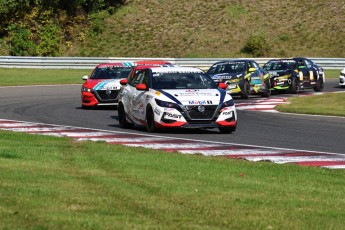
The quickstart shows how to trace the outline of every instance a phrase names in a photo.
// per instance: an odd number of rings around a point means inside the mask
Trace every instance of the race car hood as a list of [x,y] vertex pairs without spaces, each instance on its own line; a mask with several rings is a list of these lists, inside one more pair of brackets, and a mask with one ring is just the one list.
[[122,79],[106,79],[108,80],[100,79],[88,79],[84,84],[83,86],[87,88],[90,88],[94,90],[99,90],[116,89],[120,89],[121,85],[120,84],[120,80]]
[[226,94],[227,93],[223,90],[213,89],[181,89],[175,90],[161,90],[162,93],[171,100],[178,104],[187,105],[218,105],[222,103],[227,100],[231,100],[231,96]]
[[244,74],[240,72],[238,73],[226,73],[216,74],[210,75],[213,80],[218,81],[224,81],[238,79],[242,77],[243,77]]
[[268,71],[269,73],[271,78],[279,77],[281,76],[290,75],[292,74],[294,70],[290,69],[286,70],[277,70],[271,71],[273,70]]

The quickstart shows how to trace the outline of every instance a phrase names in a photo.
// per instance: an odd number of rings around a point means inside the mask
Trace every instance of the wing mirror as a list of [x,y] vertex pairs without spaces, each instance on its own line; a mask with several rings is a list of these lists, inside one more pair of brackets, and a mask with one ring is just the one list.
[[145,84],[141,83],[142,84],[137,84],[136,87],[136,89],[141,91],[145,91],[147,88]]
[[222,82],[220,82],[219,84],[218,82],[218,87],[225,90],[227,88],[227,84],[226,84]]
[[82,80],[86,81],[88,78],[88,76],[86,75],[82,77]]
[[123,79],[121,80],[120,81],[120,85],[124,86],[128,84],[128,80],[127,79]]

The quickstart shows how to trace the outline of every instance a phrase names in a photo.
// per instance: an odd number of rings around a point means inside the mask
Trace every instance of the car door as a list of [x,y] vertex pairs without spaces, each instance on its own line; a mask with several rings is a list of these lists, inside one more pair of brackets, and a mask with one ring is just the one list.
[[124,108],[129,118],[132,120],[134,119],[132,106],[134,94],[135,96],[137,91],[135,87],[138,83],[139,82],[142,75],[142,71],[135,71],[131,77],[128,81],[128,84],[122,88],[120,93],[121,97],[121,101],[123,102]]
[[133,117],[137,122],[142,123],[145,121],[145,111],[147,100],[146,102],[146,97],[147,91],[139,90],[138,90],[134,87],[139,84],[145,84],[148,90],[149,84],[148,85],[149,79],[149,69],[145,69],[143,70],[139,70],[136,74],[133,80],[132,85],[133,90],[131,91],[130,98],[130,110]]

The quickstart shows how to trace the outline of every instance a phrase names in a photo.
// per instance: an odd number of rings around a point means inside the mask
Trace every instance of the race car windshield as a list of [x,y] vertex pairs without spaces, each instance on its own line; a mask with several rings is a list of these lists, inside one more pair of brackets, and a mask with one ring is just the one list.
[[285,70],[294,69],[296,65],[296,62],[294,61],[279,61],[277,62],[270,62],[265,65],[264,68],[267,71],[281,70]]
[[203,73],[183,73],[177,72],[179,73],[153,73],[152,84],[152,88],[155,89],[214,89],[218,88],[217,84],[207,75]]
[[230,73],[240,73],[244,71],[245,62],[232,62],[230,63],[218,64],[214,65],[209,69],[207,73],[210,74]]
[[107,67],[103,68],[99,68],[95,69],[95,70],[91,76],[90,79],[118,79],[127,78],[131,70],[131,67]]

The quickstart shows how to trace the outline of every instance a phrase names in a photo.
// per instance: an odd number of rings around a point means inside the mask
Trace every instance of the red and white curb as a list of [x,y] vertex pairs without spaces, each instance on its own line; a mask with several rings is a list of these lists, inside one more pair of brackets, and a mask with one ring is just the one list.
[[236,108],[238,110],[263,111],[261,112],[279,112],[275,110],[276,105],[284,104],[288,103],[286,99],[290,97],[301,96],[306,96],[319,95],[324,93],[322,92],[305,92],[302,94],[291,94],[285,95],[281,97],[260,98],[251,98],[245,101],[241,100],[241,102],[235,102]]
[[159,149],[168,152],[177,152],[185,154],[201,154],[207,156],[219,156],[231,158],[239,158],[251,161],[268,161],[281,164],[286,163],[291,163],[306,166],[315,166],[336,169],[345,169],[345,155],[341,154],[299,150],[247,145],[243,145],[231,143],[223,143],[207,141],[202,141],[187,139],[163,137],[159,136],[102,130],[84,128],[67,126],[61,126],[50,124],[34,123],[30,122],[0,119],[0,130],[6,130],[33,134],[37,134],[61,137],[69,137],[79,141],[104,141],[110,144],[119,144],[134,147],[142,147],[154,149]]
[[251,110],[269,112],[278,112],[274,109],[276,105],[288,103],[286,102],[286,98],[271,98],[269,99],[257,99],[251,100],[247,102],[241,102],[237,103],[235,102],[236,109],[239,110]]

